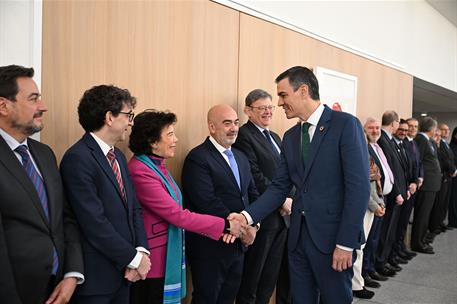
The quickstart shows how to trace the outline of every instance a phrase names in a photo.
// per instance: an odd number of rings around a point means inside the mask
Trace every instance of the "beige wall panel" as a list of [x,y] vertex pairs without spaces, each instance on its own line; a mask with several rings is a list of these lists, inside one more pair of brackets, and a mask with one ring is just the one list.
[[[381,65],[377,63],[324,43],[296,32],[242,13],[240,17],[240,61],[239,84],[239,111],[242,111],[244,99],[248,92],[255,88],[264,88],[274,96],[276,95],[275,77],[287,68],[297,65],[304,65],[312,68],[319,66],[356,76],[358,77],[358,90],[357,115],[363,123],[368,116],[380,117],[385,110],[394,109],[403,117],[410,116],[412,108],[412,76]],[[274,122],[272,128],[281,134],[295,123],[296,120],[288,121],[283,113],[282,109],[278,109],[275,114]],[[246,117],[242,114],[242,121],[246,121]],[[275,104],[278,99],[274,97]]]
[[[129,89],[138,100],[136,112],[149,108],[172,111],[178,115],[177,135],[180,140],[176,158],[170,162],[171,170],[178,179],[184,157],[191,148],[202,142],[207,134],[206,113],[209,107],[218,103],[230,104],[236,108],[237,92],[239,13],[220,5],[204,1],[48,1],[44,3],[43,46],[43,95],[50,109],[46,119],[47,124],[42,139],[53,147],[60,159],[66,149],[82,135],[83,131],[77,120],[76,108],[80,97],[85,90],[97,84],[108,83]],[[127,144],[123,143],[120,147],[129,155]]]

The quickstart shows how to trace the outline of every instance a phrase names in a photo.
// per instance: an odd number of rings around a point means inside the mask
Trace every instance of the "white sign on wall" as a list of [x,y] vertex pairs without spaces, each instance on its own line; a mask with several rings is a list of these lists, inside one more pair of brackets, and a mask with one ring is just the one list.
[[355,116],[356,116],[357,104],[357,77],[321,67],[316,67],[314,71],[319,83],[319,87],[320,99],[322,103],[327,105],[331,108],[338,110],[340,109],[344,112],[348,112]]

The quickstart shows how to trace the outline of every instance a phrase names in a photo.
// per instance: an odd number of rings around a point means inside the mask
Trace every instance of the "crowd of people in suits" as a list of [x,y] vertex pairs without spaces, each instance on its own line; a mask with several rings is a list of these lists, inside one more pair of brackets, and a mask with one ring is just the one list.
[[[181,188],[167,169],[167,160],[174,157],[178,140],[175,131],[177,116],[167,111],[146,110],[135,116],[136,99],[127,90],[111,85],[97,85],[85,91],[78,105],[78,119],[86,134],[67,150],[59,166],[50,147],[29,137],[43,128],[42,116],[48,110],[33,79],[34,69],[12,65],[0,67],[0,235],[0,300],[13,304],[62,303],[100,304],[181,303],[187,292],[186,266],[190,266],[193,286],[192,303],[268,303],[276,288],[276,303],[351,303],[353,297],[370,298],[375,294],[365,287],[377,288],[418,253],[433,254],[432,243],[436,235],[457,226],[457,185],[456,181],[457,127],[448,145],[449,127],[430,118],[402,120],[394,111],[384,112],[381,122],[370,117],[362,127],[358,119],[347,113],[332,110],[320,102],[318,81],[312,71],[304,67],[292,67],[276,77],[278,102],[289,119],[298,118],[299,123],[287,131],[282,139],[270,129],[275,107],[268,92],[256,88],[246,96],[244,112],[250,120],[240,128],[238,114],[229,105],[215,105],[207,113],[208,138],[189,152],[184,161]],[[129,148],[135,155],[128,161],[115,144],[126,140],[130,126]],[[414,209],[410,247],[406,243],[409,220]],[[444,224],[449,212],[449,224]]]

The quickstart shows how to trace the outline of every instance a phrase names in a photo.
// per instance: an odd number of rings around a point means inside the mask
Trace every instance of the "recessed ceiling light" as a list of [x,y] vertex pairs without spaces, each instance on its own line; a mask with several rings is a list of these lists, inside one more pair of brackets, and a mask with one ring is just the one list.
[[422,113],[420,114],[422,117],[426,117],[427,115],[427,113]]

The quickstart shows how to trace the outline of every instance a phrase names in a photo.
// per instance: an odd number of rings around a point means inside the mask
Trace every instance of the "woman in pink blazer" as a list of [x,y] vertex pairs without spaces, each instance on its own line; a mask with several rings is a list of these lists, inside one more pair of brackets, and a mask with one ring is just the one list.
[[137,282],[132,285],[131,298],[131,303],[179,303],[186,293],[184,229],[218,240],[224,236],[223,240],[227,242],[233,242],[235,238],[229,235],[229,231],[234,235],[239,235],[242,229],[238,223],[214,216],[194,213],[182,208],[182,197],[179,188],[166,168],[166,160],[173,157],[175,153],[176,144],[178,140],[174,132],[174,126],[177,120],[175,114],[171,113],[152,110],[147,110],[136,116],[130,137],[129,146],[134,154],[128,165],[137,196],[143,210],[143,217],[150,253],[151,267],[146,280]]

